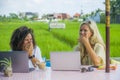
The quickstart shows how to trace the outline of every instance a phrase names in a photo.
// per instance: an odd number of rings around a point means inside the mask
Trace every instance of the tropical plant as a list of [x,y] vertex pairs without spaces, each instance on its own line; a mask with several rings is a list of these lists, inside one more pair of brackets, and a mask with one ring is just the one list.
[[10,59],[4,58],[4,59],[0,61],[0,66],[1,66],[5,67],[3,68],[4,70],[4,75],[10,77],[8,76],[12,76],[12,61],[10,57]]
[[4,59],[0,61],[0,65],[3,66],[1,65],[5,66],[5,68],[9,66],[10,68],[12,63],[11,58],[10,59],[4,58]]

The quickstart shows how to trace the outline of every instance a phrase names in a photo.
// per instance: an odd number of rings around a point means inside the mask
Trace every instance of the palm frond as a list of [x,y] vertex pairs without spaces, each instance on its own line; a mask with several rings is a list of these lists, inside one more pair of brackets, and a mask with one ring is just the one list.
[[0,61],[0,65],[2,66],[3,64],[5,67],[10,66],[12,65],[12,61],[11,58],[7,59],[9,58],[4,58],[4,59]]

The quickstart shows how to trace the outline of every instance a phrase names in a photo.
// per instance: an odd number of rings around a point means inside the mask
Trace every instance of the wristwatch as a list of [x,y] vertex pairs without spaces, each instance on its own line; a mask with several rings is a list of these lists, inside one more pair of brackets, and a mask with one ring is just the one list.
[[29,56],[29,59],[31,59],[35,57],[35,55],[31,55],[33,56]]

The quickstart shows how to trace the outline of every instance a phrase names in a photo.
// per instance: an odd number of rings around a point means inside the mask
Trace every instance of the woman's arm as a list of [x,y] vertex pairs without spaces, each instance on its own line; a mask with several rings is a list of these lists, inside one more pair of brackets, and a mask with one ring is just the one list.
[[36,46],[34,50],[34,53],[37,60],[38,60],[36,64],[37,64],[40,69],[45,69],[46,63],[45,65],[45,61],[44,63],[43,61],[40,48],[37,46]]
[[80,42],[83,43],[87,51],[87,52],[91,59],[94,65],[98,66],[101,65],[101,57],[97,55],[97,54],[90,44],[89,41],[89,39],[83,36],[80,38]]
[[36,46],[33,52],[34,52],[36,58],[41,62],[43,62],[43,61],[40,48],[37,46]]
[[97,66],[101,65],[101,59],[96,53],[91,46],[89,42],[86,42],[85,45],[87,51],[94,65]]

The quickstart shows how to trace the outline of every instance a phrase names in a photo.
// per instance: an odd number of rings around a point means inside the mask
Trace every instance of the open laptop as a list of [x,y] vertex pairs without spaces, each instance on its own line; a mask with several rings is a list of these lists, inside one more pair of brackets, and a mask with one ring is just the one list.
[[[12,68],[14,73],[25,73],[29,72],[29,68],[28,61],[29,60],[28,57],[27,52],[23,51],[0,51],[0,60],[4,60],[2,59],[7,58],[9,59],[11,56],[12,64]],[[3,71],[3,66],[0,66],[0,71]]]
[[81,66],[80,59],[80,52],[76,51],[78,52],[50,52],[50,58],[51,66],[52,70],[80,70],[80,64]]

